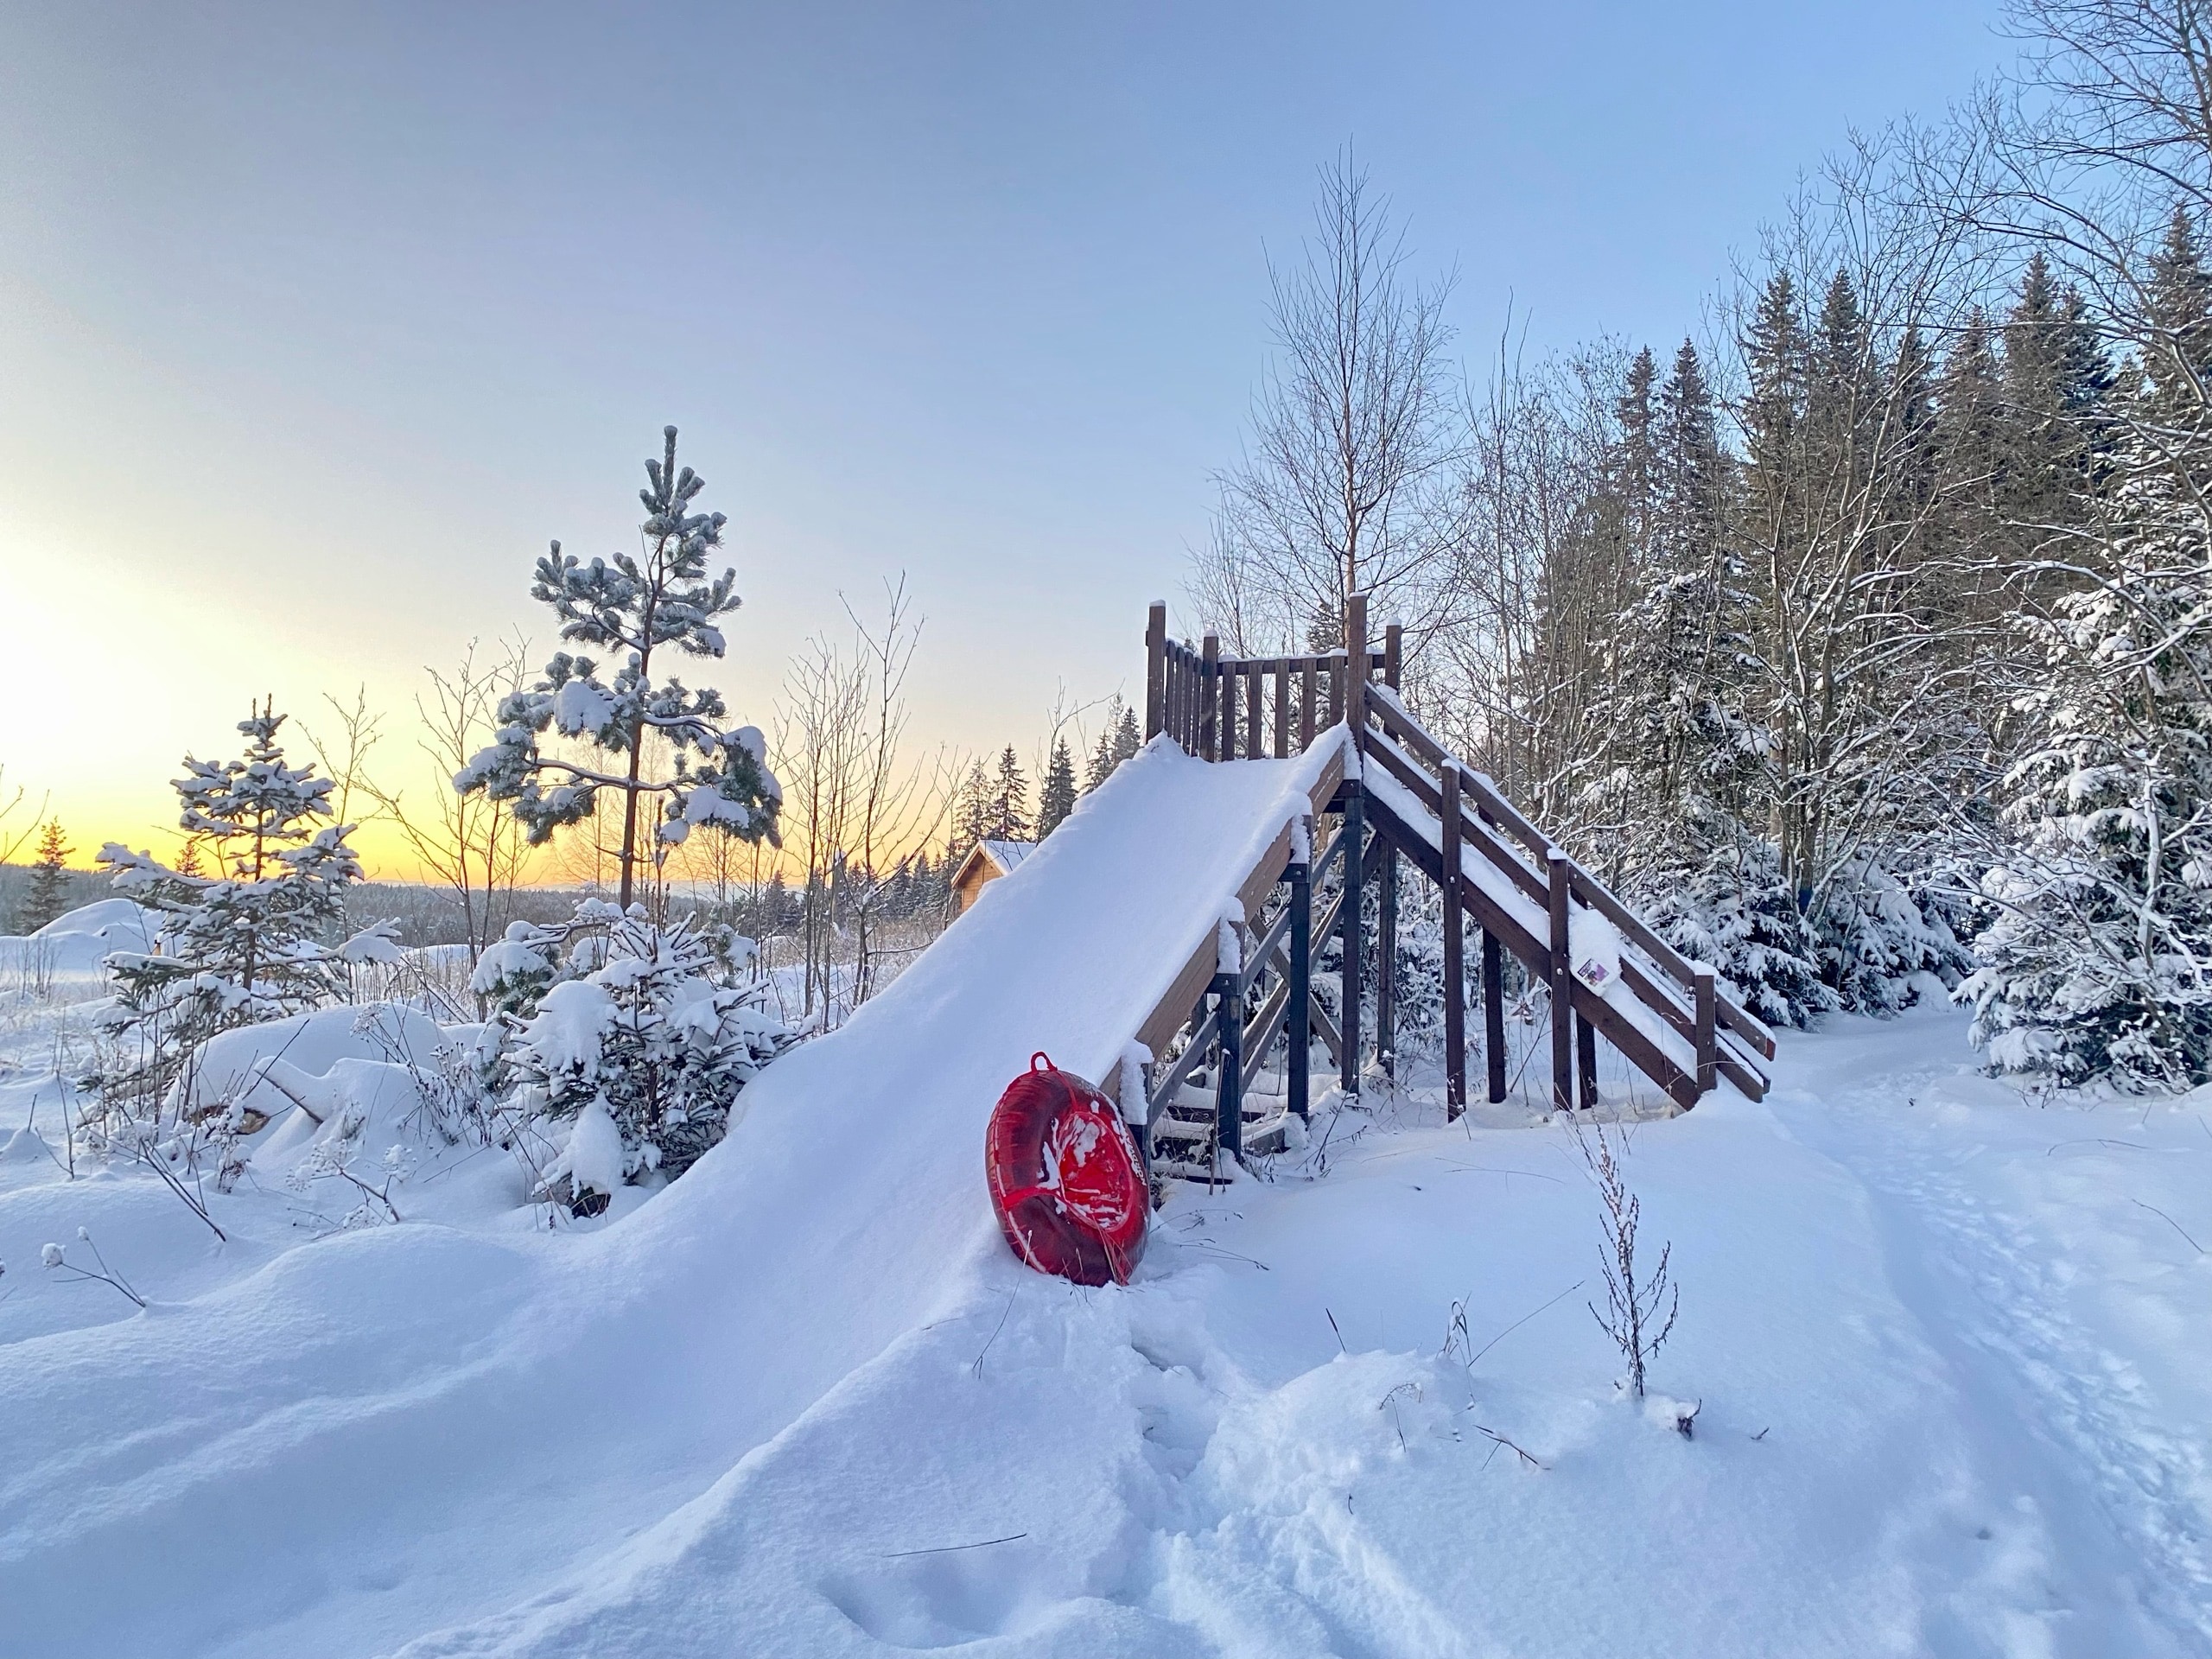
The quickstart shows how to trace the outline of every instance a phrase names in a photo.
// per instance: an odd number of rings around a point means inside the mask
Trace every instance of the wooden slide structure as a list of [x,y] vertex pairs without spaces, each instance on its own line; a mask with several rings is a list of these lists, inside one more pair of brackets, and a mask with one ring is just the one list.
[[[1552,1108],[1569,1112],[1597,1104],[1599,1039],[1685,1110],[1724,1079],[1753,1100],[1764,1096],[1775,1043],[1769,1029],[1720,990],[1712,968],[1688,959],[1423,728],[1399,696],[1401,633],[1394,624],[1371,649],[1364,594],[1349,601],[1345,650],[1302,656],[1230,659],[1210,633],[1198,650],[1169,639],[1165,604],[1152,606],[1147,626],[1147,731],[1208,762],[1286,759],[1334,746],[1313,777],[1311,819],[1287,826],[1252,868],[1232,904],[1244,921],[1234,941],[1211,940],[1192,955],[1137,1034],[1149,1053],[1175,1058],[1147,1069],[1141,1143],[1156,1178],[1229,1179],[1244,1156],[1282,1149],[1310,1116],[1313,1046],[1325,1048],[1344,1093],[1357,1093],[1370,1065],[1395,1069],[1395,969],[1402,859],[1440,890],[1443,921],[1443,1039],[1447,1116],[1457,1118],[1466,1106],[1465,932],[1478,933],[1486,1097],[1506,1099],[1505,959],[1548,991]],[[1333,996],[1316,994],[1313,953],[1332,937],[1340,944]],[[1577,972],[1578,938],[1604,939],[1604,966]],[[1376,973],[1370,1001],[1363,980],[1370,956]]]

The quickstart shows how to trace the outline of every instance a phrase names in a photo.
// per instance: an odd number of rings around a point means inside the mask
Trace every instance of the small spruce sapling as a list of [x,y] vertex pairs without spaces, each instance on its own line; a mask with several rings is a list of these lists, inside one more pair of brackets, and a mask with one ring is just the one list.
[[50,819],[42,826],[27,893],[21,905],[17,931],[24,935],[33,934],[58,918],[67,910],[66,861],[71,851],[58,819]]
[[278,733],[285,720],[266,703],[238,726],[249,742],[244,759],[219,763],[186,759],[187,776],[174,782],[183,805],[179,823],[211,867],[207,874],[190,874],[111,842],[99,855],[119,890],[144,910],[153,950],[111,954],[105,963],[117,997],[103,1024],[111,1034],[138,1038],[138,1058],[103,1080],[111,1093],[118,1085],[165,1090],[200,1043],[223,1030],[299,1013],[340,997],[354,964],[396,957],[388,924],[344,938],[346,892],[363,871],[346,838],[352,826],[327,823],[332,781],[287,764]]
[[[766,741],[755,727],[726,728],[728,711],[718,691],[655,677],[656,651],[712,660],[724,657],[725,638],[715,620],[739,607],[733,568],[709,577],[707,555],[720,546],[724,515],[690,511],[705,481],[676,462],[677,428],[667,427],[663,459],[647,461],[640,553],[580,563],[555,543],[537,564],[531,595],[554,610],[563,641],[608,649],[618,658],[609,678],[593,658],[557,652],[537,684],[503,698],[496,743],[478,753],[454,779],[456,791],[507,803],[532,846],[545,843],[556,830],[593,818],[600,790],[617,791],[622,799],[619,905],[628,909],[639,871],[704,824],[745,842],[778,841],[781,788],[766,765]],[[649,743],[672,754],[668,777],[648,775],[645,751]],[[549,736],[596,750],[595,760],[548,751]],[[658,826],[640,824],[641,806],[658,803]]]

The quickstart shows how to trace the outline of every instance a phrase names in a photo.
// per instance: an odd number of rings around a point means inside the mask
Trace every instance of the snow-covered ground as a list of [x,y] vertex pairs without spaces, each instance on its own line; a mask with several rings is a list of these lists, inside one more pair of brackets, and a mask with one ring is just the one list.
[[[348,1229],[280,1181],[208,1198],[227,1243],[144,1173],[66,1154],[45,1058],[92,988],[66,976],[0,1020],[0,1653],[34,1655],[837,1655],[950,1647],[982,1655],[2212,1655],[2212,1103],[2036,1102],[1974,1072],[1962,1017],[1944,1010],[1785,1037],[1767,1103],[1721,1092],[1689,1115],[1637,1124],[1630,1160],[1649,1252],[1670,1240],[1682,1312],[1651,1381],[1671,1401],[1701,1403],[1690,1440],[1616,1389],[1619,1364],[1584,1303],[1602,1294],[1598,1207],[1569,1132],[1513,1107],[1447,1128],[1422,1091],[1332,1116],[1273,1180],[1173,1194],[1135,1285],[1083,1291],[1021,1268],[996,1237],[980,1174],[981,1125],[1020,1042],[1120,972],[1103,933],[1090,953],[979,973],[1036,924],[1049,877],[1001,887],[853,1023],[771,1066],[728,1139],[678,1184],[601,1225],[548,1232],[498,1154],[416,1173],[392,1190],[404,1222]],[[150,1306],[39,1265],[48,1241],[90,1265],[79,1226]],[[1105,857],[1109,809],[1080,815],[1033,863]],[[1262,823],[1273,785],[1157,775],[1155,789],[1245,787]]]

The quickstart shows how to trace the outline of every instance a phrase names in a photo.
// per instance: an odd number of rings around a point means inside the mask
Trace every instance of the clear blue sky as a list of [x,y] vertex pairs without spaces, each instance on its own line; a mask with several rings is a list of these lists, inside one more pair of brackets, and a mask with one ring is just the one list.
[[12,694],[0,702],[0,762],[54,797],[81,846],[167,817],[162,785],[184,749],[223,753],[247,696],[265,689],[297,705],[360,680],[395,707],[469,635],[546,627],[525,597],[530,563],[551,536],[583,555],[631,545],[641,461],[671,420],[731,528],[742,593],[723,689],[759,720],[793,645],[903,569],[929,614],[917,714],[926,734],[978,746],[1033,741],[1058,681],[1095,696],[1136,672],[1144,601],[1175,594],[1266,355],[1266,253],[1295,248],[1319,163],[1349,138],[1409,221],[1420,264],[1456,267],[1462,350],[1479,360],[1516,305],[1541,346],[1610,331],[1665,346],[1689,329],[1726,264],[1849,127],[1939,111],[2010,52],[1986,0],[1806,0],[1790,4],[478,6],[15,6],[0,12],[0,608],[15,618],[9,679],[61,676],[74,711]]

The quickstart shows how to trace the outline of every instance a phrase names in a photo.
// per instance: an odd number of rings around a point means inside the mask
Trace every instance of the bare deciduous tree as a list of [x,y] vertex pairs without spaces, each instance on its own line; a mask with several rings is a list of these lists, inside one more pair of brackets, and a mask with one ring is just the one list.
[[480,641],[469,640],[452,673],[429,667],[429,693],[414,699],[418,719],[417,747],[428,772],[429,808],[422,808],[406,791],[389,788],[365,779],[360,785],[404,837],[423,877],[452,893],[461,908],[466,943],[473,963],[512,920],[512,901],[530,851],[505,801],[454,791],[451,779],[493,739],[499,702],[522,687],[528,671],[527,642],[517,637],[495,658],[480,657]]
[[1249,448],[1242,462],[1217,477],[1221,497],[1217,531],[1198,569],[1193,594],[1211,624],[1230,630],[1233,649],[1254,651],[1305,634],[1329,645],[1340,637],[1347,598],[1357,591],[1371,594],[1376,615],[1403,620],[1416,642],[1426,639],[1445,596],[1440,577],[1461,533],[1463,510],[1454,471],[1463,437],[1443,312],[1451,281],[1425,285],[1409,278],[1403,235],[1348,149],[1322,170],[1314,232],[1296,265],[1270,267],[1274,358],[1256,397]]

